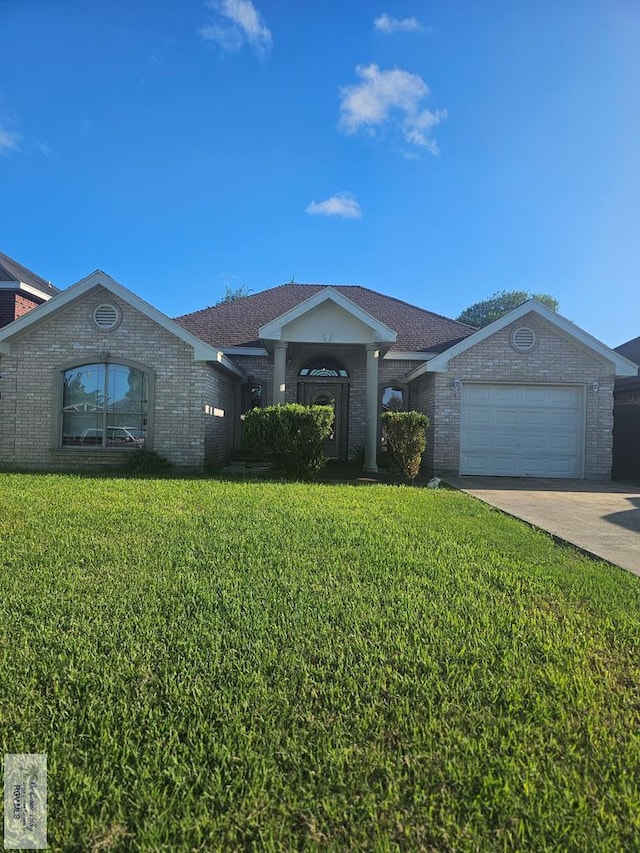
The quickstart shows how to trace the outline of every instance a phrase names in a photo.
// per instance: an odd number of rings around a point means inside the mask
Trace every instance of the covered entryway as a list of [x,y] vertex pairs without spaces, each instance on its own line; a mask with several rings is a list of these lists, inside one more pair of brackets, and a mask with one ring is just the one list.
[[328,459],[346,460],[348,447],[349,374],[345,366],[336,360],[327,358],[319,358],[307,363],[300,371],[298,386],[298,402],[307,405],[330,405],[334,410],[335,416],[331,435],[325,443],[324,452]]
[[461,475],[573,478],[583,477],[584,391],[582,386],[558,385],[535,385],[464,383],[462,387],[460,469]]
[[[378,360],[397,338],[397,332],[377,319],[341,293],[328,286],[259,328],[258,336],[268,349],[273,348],[273,404],[278,405],[290,398],[287,387],[287,366],[290,361],[287,354],[290,346],[294,349],[299,344],[307,347],[318,345],[318,351],[331,347],[363,347],[366,353],[365,384],[357,389],[360,395],[364,389],[364,412],[358,414],[359,419],[364,414],[364,471],[376,472],[378,421]],[[346,459],[348,451],[346,413],[348,409],[348,391],[343,391],[335,398],[336,423],[334,427],[336,442],[328,451],[332,458]],[[324,379],[331,380],[337,385],[349,385],[348,377],[307,373],[301,370],[298,377],[297,400],[307,402],[311,393],[305,386]],[[321,371],[326,365],[320,364],[316,367]]]

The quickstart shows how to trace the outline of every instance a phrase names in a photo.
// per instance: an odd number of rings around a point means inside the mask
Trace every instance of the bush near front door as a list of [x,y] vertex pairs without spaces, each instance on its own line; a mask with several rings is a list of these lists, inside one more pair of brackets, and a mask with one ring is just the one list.
[[306,479],[319,470],[326,464],[323,445],[331,432],[334,416],[333,406],[305,406],[293,403],[251,410],[244,415],[244,440],[249,447],[259,453],[274,459],[279,465],[286,476]]
[[419,472],[423,454],[426,448],[426,430],[429,424],[429,417],[417,411],[405,411],[403,412],[386,412],[382,414],[382,423],[385,430],[389,449],[400,466],[403,473],[408,480],[413,481]]

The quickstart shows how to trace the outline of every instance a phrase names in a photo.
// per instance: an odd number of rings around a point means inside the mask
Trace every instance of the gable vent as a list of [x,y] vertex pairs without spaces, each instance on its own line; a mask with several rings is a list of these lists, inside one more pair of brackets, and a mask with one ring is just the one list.
[[519,327],[512,333],[512,344],[515,349],[521,352],[525,352],[531,350],[535,343],[536,338],[533,330],[527,327]]
[[96,326],[102,330],[111,330],[118,324],[119,318],[118,309],[114,305],[107,303],[98,306],[93,313],[93,320]]

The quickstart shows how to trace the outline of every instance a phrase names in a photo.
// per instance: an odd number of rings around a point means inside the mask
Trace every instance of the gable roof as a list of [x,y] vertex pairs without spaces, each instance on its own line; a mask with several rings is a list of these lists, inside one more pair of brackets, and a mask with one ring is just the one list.
[[[254,347],[263,346],[258,330],[328,287],[321,284],[285,284],[236,300],[177,317],[175,321],[203,340],[221,347]],[[378,292],[357,285],[331,285],[331,290],[341,294],[377,321],[397,332],[396,340],[391,345],[391,350],[438,353],[473,333],[474,328]]]
[[617,376],[632,376],[637,374],[637,366],[589,334],[533,297],[485,327],[476,331],[468,337],[435,357],[409,374],[408,379],[412,380],[426,372],[447,371],[449,360],[474,346],[528,313],[534,312],[552,325],[564,332],[582,346],[609,362],[613,363]]
[[64,308],[98,286],[102,286],[193,348],[195,360],[216,362],[238,376],[242,376],[243,372],[218,349],[204,342],[151,305],[117,282],[106,273],[97,270],[91,274],[58,294],[45,303],[30,311],[0,330],[0,352],[10,352],[10,341],[27,331],[31,327],[41,325],[48,318],[58,313]]
[[34,289],[46,299],[50,298],[60,292],[60,290],[44,279],[6,255],[0,252],[0,282],[7,282],[14,283],[18,286],[22,284]]

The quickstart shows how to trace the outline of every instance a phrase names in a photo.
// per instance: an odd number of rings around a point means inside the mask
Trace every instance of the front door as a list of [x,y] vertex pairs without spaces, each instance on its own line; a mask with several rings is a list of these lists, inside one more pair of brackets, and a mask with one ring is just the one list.
[[331,405],[335,414],[331,435],[325,442],[324,451],[327,458],[332,459],[347,460],[347,427],[348,395],[349,387],[347,383],[316,381],[300,382],[298,388],[298,401],[305,405]]

